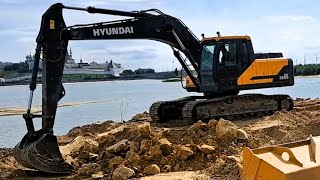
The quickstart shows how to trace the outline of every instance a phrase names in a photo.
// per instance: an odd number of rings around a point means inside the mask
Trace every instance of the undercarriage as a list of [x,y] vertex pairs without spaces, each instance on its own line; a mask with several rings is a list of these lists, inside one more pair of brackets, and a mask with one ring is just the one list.
[[242,119],[256,117],[273,114],[274,112],[282,110],[293,110],[293,101],[290,96],[286,95],[273,95],[251,94],[245,94],[243,95],[237,95],[227,96],[215,98],[211,98],[204,96],[190,96],[170,101],[160,101],[153,103],[150,109],[150,115],[154,121],[159,122],[167,122],[174,119],[180,119],[188,121],[192,121],[196,122],[200,120],[206,122],[212,119],[216,119],[225,118],[230,120],[237,119]]

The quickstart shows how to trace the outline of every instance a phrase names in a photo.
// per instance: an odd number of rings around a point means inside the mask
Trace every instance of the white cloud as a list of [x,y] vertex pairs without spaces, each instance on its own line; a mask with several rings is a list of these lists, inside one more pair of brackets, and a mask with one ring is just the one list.
[[311,16],[297,15],[285,15],[279,16],[280,15],[276,16],[263,16],[262,19],[272,23],[279,23],[288,22],[286,23],[293,22],[297,22],[308,23],[312,23],[316,22],[316,20],[315,18]]

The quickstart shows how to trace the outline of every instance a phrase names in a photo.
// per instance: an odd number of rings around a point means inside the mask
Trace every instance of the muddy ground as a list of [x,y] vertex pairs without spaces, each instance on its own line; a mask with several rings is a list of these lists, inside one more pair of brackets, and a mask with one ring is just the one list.
[[295,101],[295,110],[277,112],[273,115],[264,117],[239,121],[218,120],[212,120],[207,123],[200,122],[196,123],[173,121],[163,124],[153,123],[147,113],[139,114],[130,121],[125,123],[101,122],[74,128],[67,134],[58,138],[61,151],[66,160],[76,168],[73,174],[66,176],[51,176],[24,168],[18,164],[12,156],[12,148],[0,149],[0,179],[123,179],[130,178],[155,179],[241,179],[242,161],[241,152],[244,147],[256,148],[306,139],[311,133],[314,137],[320,135],[320,100],[301,99]]

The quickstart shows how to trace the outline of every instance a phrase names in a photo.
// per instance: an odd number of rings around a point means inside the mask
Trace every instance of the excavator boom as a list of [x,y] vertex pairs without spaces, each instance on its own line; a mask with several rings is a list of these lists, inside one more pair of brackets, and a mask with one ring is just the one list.
[[[131,12],[102,9],[91,7],[86,8],[70,7],[58,3],[53,5],[43,14],[39,33],[36,40],[37,44],[34,69],[30,86],[30,95],[27,113],[23,115],[27,126],[28,132],[19,144],[15,147],[14,156],[24,166],[51,173],[68,173],[72,172],[72,167],[64,161],[58,147],[57,139],[53,134],[53,129],[58,101],[66,94],[62,84],[62,78],[68,43],[69,40],[92,40],[115,39],[149,39],[165,43],[171,46],[175,55],[188,74],[191,79],[197,87],[198,81],[189,68],[186,61],[183,60],[178,50],[184,53],[196,72],[200,69],[198,67],[200,56],[200,42],[196,37],[180,20],[165,14],[158,10],[154,9],[136,12]],[[67,27],[64,21],[62,13],[63,9],[67,9],[85,11],[89,13],[96,13],[131,17],[132,18],[122,20],[90,24],[78,25]],[[42,115],[31,114],[31,108],[33,93],[36,88],[36,82],[39,63],[41,56],[43,61],[42,90]],[[42,128],[36,132],[32,121],[35,118],[42,118]]]

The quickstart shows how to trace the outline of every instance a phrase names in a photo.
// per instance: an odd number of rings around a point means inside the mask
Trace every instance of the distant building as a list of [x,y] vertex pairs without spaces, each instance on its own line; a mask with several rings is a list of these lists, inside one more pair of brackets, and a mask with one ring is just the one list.
[[121,72],[125,69],[121,67],[121,64],[115,63],[111,60],[110,62],[106,61],[105,63],[98,63],[94,61],[89,63],[84,63],[81,58],[80,61],[80,63],[76,63],[72,56],[72,52],[71,47],[69,52],[67,52],[65,64],[64,69],[65,69],[64,74],[109,74],[115,76],[119,76]]
[[72,51],[70,47],[70,52],[67,51],[65,59],[65,69],[72,68],[77,68],[78,66],[77,62],[76,64],[75,61],[72,56]]
[[80,63],[76,63],[78,64],[77,68],[84,68],[90,66],[88,63],[83,63],[82,59],[80,59]]
[[116,76],[120,76],[120,72],[121,74],[124,69],[125,68],[121,68],[121,64],[113,63],[112,59],[110,62],[110,63],[107,64],[106,70],[111,72],[112,75]]
[[[64,69],[64,74],[109,74],[115,76],[119,76],[122,71],[124,70],[119,63],[115,63],[111,60],[110,62],[106,61],[105,63],[100,63],[102,64],[92,61],[94,62],[88,63],[84,63],[81,58],[79,63],[76,63],[74,58],[72,56],[72,52],[71,47],[70,49],[66,54]],[[26,63],[27,63],[30,71],[31,69],[32,71],[34,64],[35,56],[30,54],[26,56],[25,64]],[[40,61],[39,68],[42,69],[42,61]]]
[[[35,56],[36,55],[31,55],[31,52],[30,55],[27,55],[25,61],[25,63],[27,63],[30,71],[31,70],[32,70],[34,66]],[[39,69],[42,69],[42,62],[40,59],[39,65]]]

